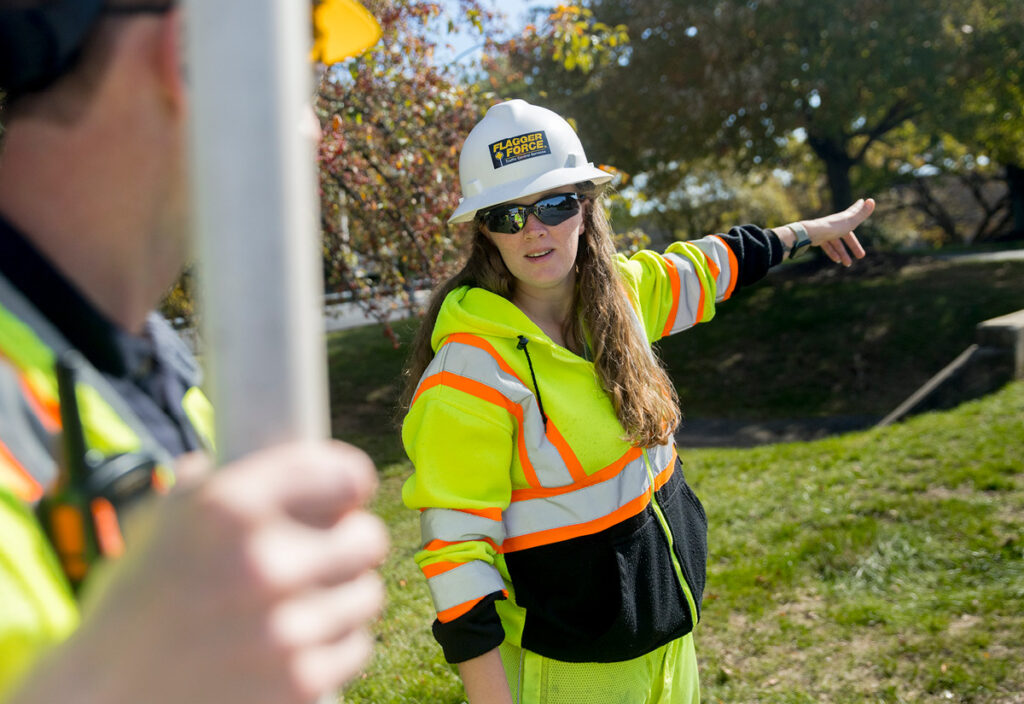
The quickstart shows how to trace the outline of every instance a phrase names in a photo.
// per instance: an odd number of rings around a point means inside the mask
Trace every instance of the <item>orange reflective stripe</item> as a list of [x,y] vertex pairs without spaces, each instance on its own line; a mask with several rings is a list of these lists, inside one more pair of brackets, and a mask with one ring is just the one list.
[[454,342],[475,347],[484,351],[494,359],[501,369],[515,378],[525,385],[522,380],[512,369],[489,342],[477,336],[470,333],[454,333],[446,338],[442,346],[451,342]]
[[123,555],[125,546],[116,511],[109,500],[100,497],[91,501],[90,506],[92,512],[98,545],[102,554],[109,558],[117,558]]
[[505,539],[503,546],[506,553],[559,542],[599,532],[633,516],[643,511],[650,501],[651,490],[649,487],[646,492],[606,516],[583,523],[541,531],[522,536]]
[[[468,612],[485,598],[490,595],[485,595],[450,608],[437,613],[438,620],[442,623],[447,623],[452,621]],[[508,591],[503,589],[502,594],[506,599],[508,596]]]
[[672,301],[666,322],[661,335],[663,337],[670,335],[676,318],[679,302],[681,285],[679,272],[674,263],[666,257],[659,257],[665,266],[669,279],[671,289]]
[[417,394],[439,385],[447,386],[479,398],[485,401],[512,411],[512,407],[518,407],[499,392],[484,384],[451,372],[442,371],[426,379],[421,385],[421,391]]
[[464,508],[452,509],[480,517],[495,521],[502,521],[502,510],[496,507],[495,508],[477,509],[470,509]]
[[711,235],[720,241],[728,254],[730,271],[730,280],[727,288],[721,300],[726,300],[732,295],[738,278],[738,262],[735,254],[729,245],[718,235]]
[[446,572],[466,564],[467,563],[462,562],[440,561],[423,566],[421,570],[428,579],[435,576]]
[[56,399],[47,399],[34,388],[23,375],[19,373],[19,383],[22,389],[25,399],[33,412],[47,431],[51,433],[57,433],[62,427],[59,403]]
[[527,483],[533,487],[539,487],[540,483],[528,455],[525,443],[523,410],[520,405],[513,402],[499,392],[483,383],[449,372],[444,371],[433,375],[422,382],[413,400],[413,404],[422,392],[439,385],[443,385],[459,390],[506,409],[516,419],[518,428],[517,439],[520,460]]
[[[484,351],[494,359],[499,368],[517,380],[525,387],[529,388],[488,341],[469,333],[455,333],[446,338],[442,346],[451,342],[469,345]],[[548,418],[545,435],[556,448],[573,478],[577,479],[577,470],[580,478],[585,476],[582,466],[573,451],[550,418]],[[539,486],[539,482],[529,482],[533,485]]]
[[697,278],[699,294],[697,310],[695,315],[694,324],[700,323],[704,318],[705,290],[704,279],[700,276],[700,272],[695,271]]
[[0,360],[6,361],[16,373],[24,397],[33,412],[47,431],[52,433],[60,430],[61,426],[59,404],[57,399],[49,396],[33,386],[24,372],[10,357],[0,352]]
[[567,493],[602,482],[615,476],[631,461],[641,456],[642,452],[640,448],[632,447],[625,454],[613,463],[592,475],[586,477],[583,481],[559,487],[512,490],[511,495],[511,502],[540,498],[545,498]]
[[705,252],[704,254],[705,258],[712,276],[716,281],[720,273],[720,269],[713,259],[711,259]]
[[445,541],[438,539],[431,540],[423,549],[427,551],[437,551],[449,546],[458,545],[462,543],[480,541],[487,543],[495,552],[499,553],[503,550],[491,538],[485,537],[481,537],[473,540],[461,541]]
[[23,466],[4,443],[0,440],[0,469],[6,468],[6,475],[1,483],[5,484],[21,501],[32,502],[38,501],[43,495],[43,488],[39,483]]
[[558,451],[564,462],[574,482],[583,482],[587,480],[587,476],[581,464],[570,447],[549,417],[546,435]]
[[[502,509],[494,508],[496,509],[445,509],[445,511],[460,511],[465,514],[469,514],[493,521],[502,521]],[[422,514],[425,511],[438,508],[439,507],[424,507],[418,511]]]

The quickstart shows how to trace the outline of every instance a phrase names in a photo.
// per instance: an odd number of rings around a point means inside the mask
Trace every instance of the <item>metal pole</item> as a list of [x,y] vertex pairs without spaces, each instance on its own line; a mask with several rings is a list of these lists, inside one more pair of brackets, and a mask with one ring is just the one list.
[[261,447],[284,441],[328,436],[326,378],[321,304],[323,287],[318,241],[314,143],[310,121],[310,3],[293,0],[186,0],[187,69],[192,101],[191,150],[193,197],[198,245],[204,349],[211,398],[216,409],[217,455],[221,464]]

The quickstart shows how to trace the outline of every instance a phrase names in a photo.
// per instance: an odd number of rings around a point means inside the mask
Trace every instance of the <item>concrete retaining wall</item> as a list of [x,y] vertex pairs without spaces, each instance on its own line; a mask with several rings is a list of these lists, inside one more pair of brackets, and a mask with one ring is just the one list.
[[976,343],[972,345],[881,421],[878,426],[888,425],[915,414],[929,411],[949,409],[965,401],[993,392],[1013,379],[1024,379],[1024,309],[1016,312],[981,322],[976,329]]

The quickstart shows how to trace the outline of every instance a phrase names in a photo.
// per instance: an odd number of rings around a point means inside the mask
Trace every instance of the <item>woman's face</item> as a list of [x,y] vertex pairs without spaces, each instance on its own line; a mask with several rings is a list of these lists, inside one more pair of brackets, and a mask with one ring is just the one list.
[[[575,264],[580,236],[584,230],[583,208],[588,205],[581,200],[579,212],[555,226],[545,225],[531,212],[522,230],[512,234],[492,232],[484,225],[481,229],[499,251],[505,264],[516,280],[516,292],[529,295],[549,297],[554,295],[558,297],[567,296],[571,301],[575,280]],[[565,186],[511,201],[507,204],[522,205],[531,205],[544,198],[555,194],[576,192],[574,186]]]

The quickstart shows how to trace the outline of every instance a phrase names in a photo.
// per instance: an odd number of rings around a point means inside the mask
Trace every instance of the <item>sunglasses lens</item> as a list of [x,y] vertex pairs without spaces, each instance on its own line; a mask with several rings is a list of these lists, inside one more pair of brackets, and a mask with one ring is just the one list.
[[485,225],[492,233],[514,234],[523,229],[529,214],[533,213],[545,225],[552,226],[560,224],[579,212],[580,206],[577,194],[558,194],[542,199],[530,206],[500,206],[485,213],[482,218]]
[[559,224],[574,216],[579,210],[579,203],[575,194],[561,194],[540,200],[533,207],[538,219],[543,223],[550,226]]
[[525,223],[526,216],[521,208],[513,206],[511,207],[495,209],[489,212],[485,215],[484,222],[488,229],[496,233],[509,234],[513,234],[521,230]]

